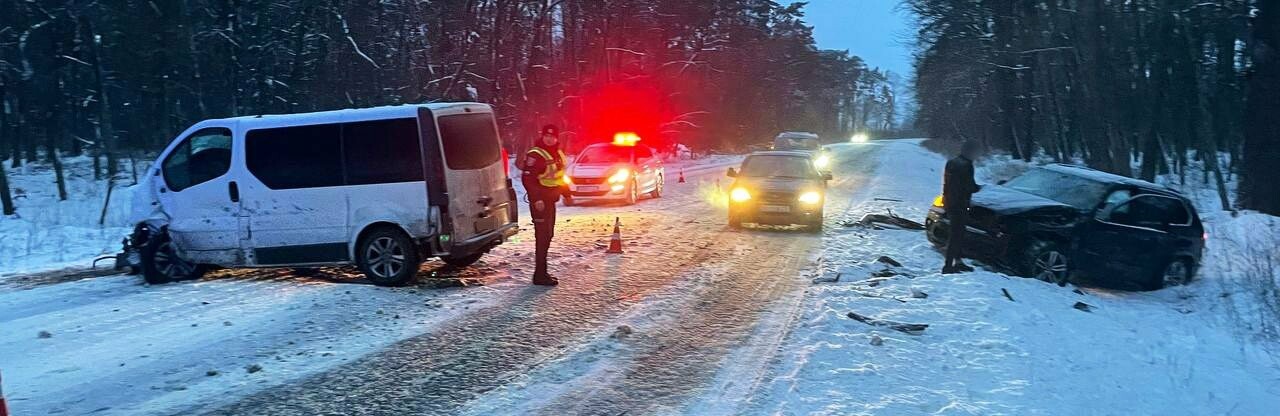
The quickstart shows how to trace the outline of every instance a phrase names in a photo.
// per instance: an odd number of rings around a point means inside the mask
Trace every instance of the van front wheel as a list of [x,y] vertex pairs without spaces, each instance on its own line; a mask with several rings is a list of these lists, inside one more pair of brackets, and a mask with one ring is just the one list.
[[358,247],[358,266],[368,279],[375,284],[381,286],[401,286],[415,278],[420,264],[417,251],[409,237],[399,230],[387,227],[377,229],[372,231],[362,239]]
[[160,234],[152,237],[142,248],[140,253],[144,280],[149,284],[159,284],[168,283],[173,281],[198,279],[204,274],[205,268],[200,265],[189,262],[179,256],[171,240],[167,234]]

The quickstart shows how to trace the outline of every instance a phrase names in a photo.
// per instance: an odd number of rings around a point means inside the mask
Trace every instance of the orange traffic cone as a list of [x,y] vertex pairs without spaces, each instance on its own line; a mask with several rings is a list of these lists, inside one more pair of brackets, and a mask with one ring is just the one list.
[[0,416],[9,416],[9,414],[4,396],[3,390],[3,386],[2,377],[0,377]]
[[615,225],[609,247],[606,252],[612,254],[619,254],[623,253],[621,236],[620,233],[620,218],[616,217],[615,220]]
[[686,183],[686,180],[684,175],[683,168],[681,168],[679,172],[678,179],[678,183]]

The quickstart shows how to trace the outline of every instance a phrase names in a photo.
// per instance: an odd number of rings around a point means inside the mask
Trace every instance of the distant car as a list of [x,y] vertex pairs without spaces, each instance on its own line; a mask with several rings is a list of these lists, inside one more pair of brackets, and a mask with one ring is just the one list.
[[[1178,193],[1160,185],[1071,165],[1049,165],[1032,169],[1002,185],[988,185],[973,196],[968,227],[966,255],[996,263],[1020,274],[1064,285],[1074,275],[1080,275],[1098,283],[1113,285],[1137,285],[1148,290],[1189,283],[1199,266],[1205,239],[1203,226],[1192,204]],[[940,197],[935,199],[926,220],[927,237],[936,245],[945,245],[949,237],[945,208]]]
[[652,148],[635,143],[638,139],[631,135],[618,135],[612,143],[593,144],[584,148],[569,166],[565,178],[564,205],[571,206],[583,201],[606,200],[622,201],[628,204],[635,204],[643,193],[655,198],[661,197],[665,184],[665,172],[662,160]]
[[785,151],[766,151],[751,154],[743,161],[740,170],[729,168],[728,175],[736,180],[730,185],[728,223],[731,228],[740,228],[743,223],[782,225],[801,224],[809,231],[817,232],[822,230],[826,187],[826,182],[831,178],[829,173],[822,173],[815,167],[809,154],[803,152]]
[[809,153],[814,162],[815,167],[822,171],[829,171],[831,167],[832,157],[822,146],[818,135],[810,132],[782,132],[775,137],[772,150],[785,151],[796,151]]

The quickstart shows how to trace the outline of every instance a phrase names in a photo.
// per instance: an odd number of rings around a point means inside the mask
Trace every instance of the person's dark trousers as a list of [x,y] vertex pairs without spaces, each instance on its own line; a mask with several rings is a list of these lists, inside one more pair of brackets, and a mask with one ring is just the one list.
[[944,264],[945,268],[964,263],[962,260],[967,232],[966,228],[968,221],[968,207],[959,209],[948,209],[947,214],[949,221],[949,235],[945,255],[946,259]]
[[535,203],[530,204],[531,217],[534,223],[535,241],[535,268],[534,277],[539,278],[547,276],[547,270],[548,252],[554,233],[554,228],[556,220],[556,203],[553,201],[543,200],[543,210],[538,210]]

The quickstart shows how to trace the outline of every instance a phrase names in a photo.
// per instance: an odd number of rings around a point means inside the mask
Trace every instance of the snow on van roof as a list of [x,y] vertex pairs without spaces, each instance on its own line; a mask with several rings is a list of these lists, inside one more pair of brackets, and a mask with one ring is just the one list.
[[268,125],[274,125],[296,123],[314,123],[351,121],[406,117],[415,117],[419,108],[427,108],[434,111],[459,108],[470,108],[484,112],[489,112],[491,108],[488,104],[471,102],[450,102],[446,103],[410,104],[352,109],[345,109],[304,113],[282,114],[268,114],[228,118],[222,120],[235,121],[248,124],[250,128],[257,124]]

